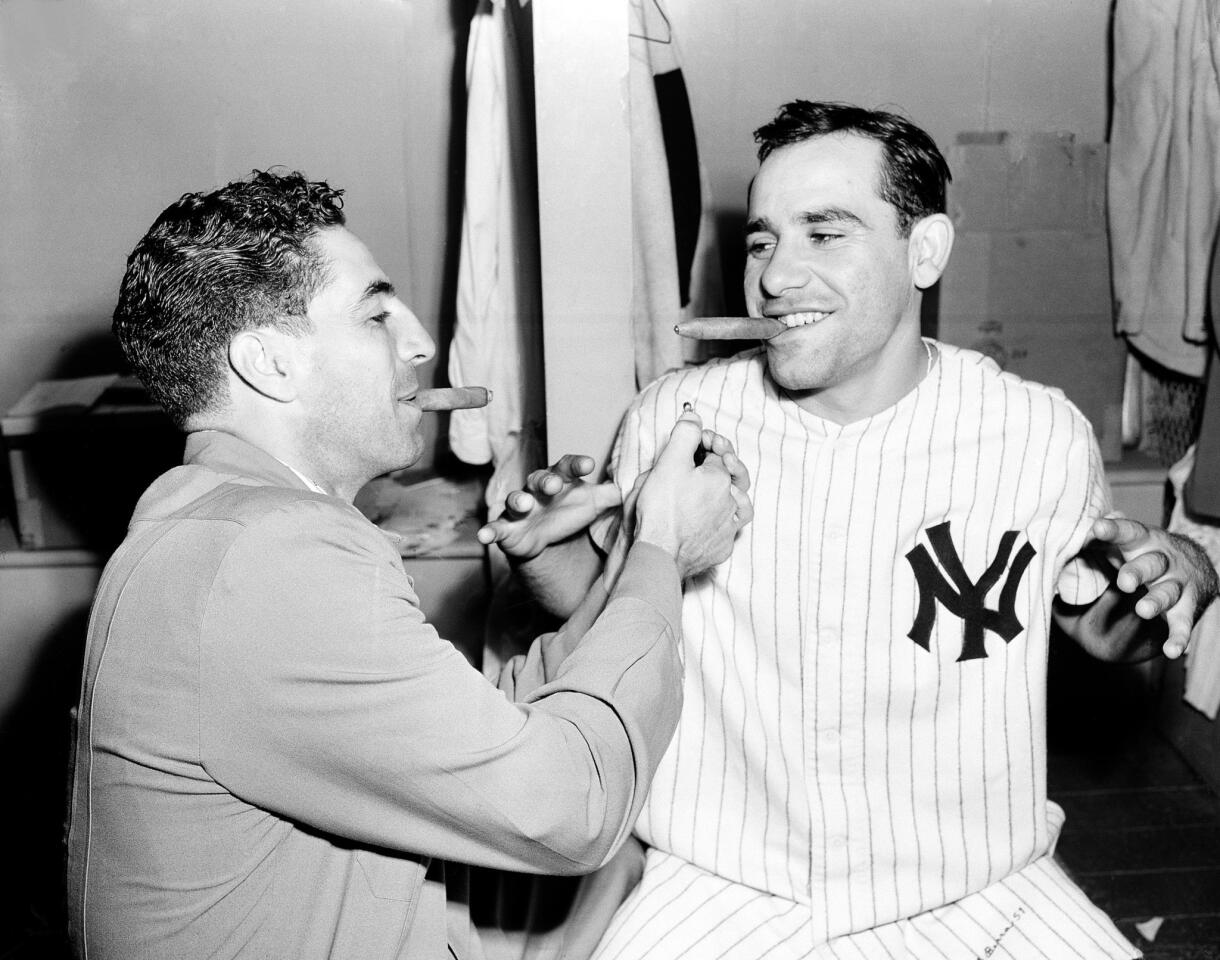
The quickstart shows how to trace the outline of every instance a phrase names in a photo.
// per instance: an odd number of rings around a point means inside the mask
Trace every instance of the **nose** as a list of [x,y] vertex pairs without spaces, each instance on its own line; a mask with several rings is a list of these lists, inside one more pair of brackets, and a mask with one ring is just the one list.
[[809,281],[811,273],[808,264],[803,261],[795,244],[780,240],[775,245],[760,275],[759,282],[762,294],[769,298],[778,298],[788,291],[800,289]]
[[436,355],[436,344],[411,310],[402,305],[401,310],[395,318],[395,347],[399,358],[405,362],[418,366],[430,361]]

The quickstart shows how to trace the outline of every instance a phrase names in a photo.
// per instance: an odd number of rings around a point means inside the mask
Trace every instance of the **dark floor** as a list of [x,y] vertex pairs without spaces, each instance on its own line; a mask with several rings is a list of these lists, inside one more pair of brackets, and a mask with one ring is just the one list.
[[[1220,800],[1156,730],[1153,698],[1141,689],[1142,677],[1128,669],[1052,660],[1048,773],[1049,795],[1064,808],[1067,819],[1057,852],[1060,860],[1091,898],[1151,960],[1220,960]],[[1163,921],[1151,942],[1135,927],[1157,917]]]
[[[1220,960],[1220,800],[1155,729],[1155,708],[1146,677],[1128,668],[1112,668],[1069,655],[1052,655],[1049,706],[1049,794],[1068,814],[1057,855],[1081,886],[1150,960]],[[9,764],[7,783],[25,783],[25,789],[0,791],[0,813],[14,827],[9,839],[10,889],[18,888],[0,903],[0,960],[66,960],[62,909],[59,902],[61,807],[64,752],[35,748],[30,738],[14,741],[0,737],[0,752]],[[48,715],[32,715],[26,729],[39,729],[59,743],[67,741],[66,712],[58,706],[69,694],[49,688],[36,701]],[[1157,917],[1163,920],[1154,940],[1148,941],[1135,927]]]
[[[1096,904],[1113,917],[1125,935],[1155,960],[1200,960],[1220,957],[1220,818],[1217,795],[1201,783],[1166,741],[1151,731],[1126,743],[1121,756],[1056,752],[1050,756],[1050,795],[1064,808],[1068,819],[1057,851],[1060,859]],[[1152,943],[1140,934],[1135,925],[1159,916],[1164,919]]]

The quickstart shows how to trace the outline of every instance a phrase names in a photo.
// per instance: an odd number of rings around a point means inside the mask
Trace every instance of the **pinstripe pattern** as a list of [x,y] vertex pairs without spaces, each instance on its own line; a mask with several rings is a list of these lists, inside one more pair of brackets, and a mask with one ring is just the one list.
[[[940,344],[940,361],[918,389],[873,418],[841,427],[797,408],[765,375],[761,350],[669,375],[646,388],[629,412],[616,448],[614,474],[624,490],[647,468],[686,400],[692,402],[707,426],[727,436],[751,471],[755,515],[728,561],[687,588],[683,620],[686,702],[678,733],[660,767],[636,831],[650,847],[644,881],[620,911],[598,954],[598,960],[677,957],[1129,957],[1138,955],[1049,859],[1063,816],[1045,796],[1045,673],[1050,605],[1057,588],[1069,600],[1085,602],[1100,592],[1100,581],[1069,563],[1109,499],[1089,424],[1059,392],[1001,373],[979,354]],[[1027,543],[1036,551],[1015,592],[1015,612],[1023,628],[1008,644],[991,629],[983,634],[986,656],[963,660],[963,621],[938,602],[928,650],[908,637],[920,608],[919,584],[906,554],[921,545],[935,557],[926,530],[945,522],[966,574],[976,582],[996,557],[1006,531],[1016,531],[1014,554]],[[985,597],[989,609],[997,606],[1008,568]]]

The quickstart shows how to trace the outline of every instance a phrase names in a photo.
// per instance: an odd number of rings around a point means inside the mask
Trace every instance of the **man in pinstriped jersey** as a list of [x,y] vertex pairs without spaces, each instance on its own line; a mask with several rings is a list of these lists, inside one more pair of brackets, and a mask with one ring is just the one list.
[[[1047,650],[1052,619],[1095,656],[1118,661],[1183,653],[1194,622],[1215,593],[1214,573],[1191,543],[1111,514],[1100,454],[1088,422],[1061,392],[1002,372],[987,357],[920,337],[920,293],[939,279],[951,252],[954,227],[943,211],[948,168],[930,137],[900,116],[842,105],[794,101],[758,132],[761,165],[750,191],[744,291],[751,316],[777,318],[790,328],[752,351],[663,377],[646,388],[629,409],[616,445],[613,478],[625,490],[649,467],[669,426],[687,403],[732,444],[754,478],[755,516],[726,562],[687,587],[683,613],[685,702],[679,729],[659,769],[636,831],[648,849],[643,880],[619,910],[596,955],[599,960],[638,958],[1126,958],[1140,955],[1053,861],[1063,812],[1046,797],[1045,708]],[[562,612],[580,596],[599,570],[590,538],[570,535],[596,512],[600,487],[582,482],[592,462],[571,456],[536,474],[480,536],[500,542],[547,605]],[[615,533],[603,517],[592,529],[602,543]]]

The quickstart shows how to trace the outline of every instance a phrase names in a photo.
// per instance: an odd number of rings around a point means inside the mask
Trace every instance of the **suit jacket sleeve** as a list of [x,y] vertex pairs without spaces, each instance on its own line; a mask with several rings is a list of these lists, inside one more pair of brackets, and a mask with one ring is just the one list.
[[487,681],[427,623],[397,553],[364,518],[325,502],[303,501],[264,517],[234,540],[207,599],[199,648],[200,687],[207,708],[199,710],[199,754],[208,773],[237,797],[322,831],[364,844],[517,870],[580,874],[603,864],[626,838],[642,804],[652,775],[675,727],[682,698],[676,641],[681,588],[673,561],[651,545],[639,544],[601,616],[582,636],[563,631],[545,639],[509,672],[515,702]]

